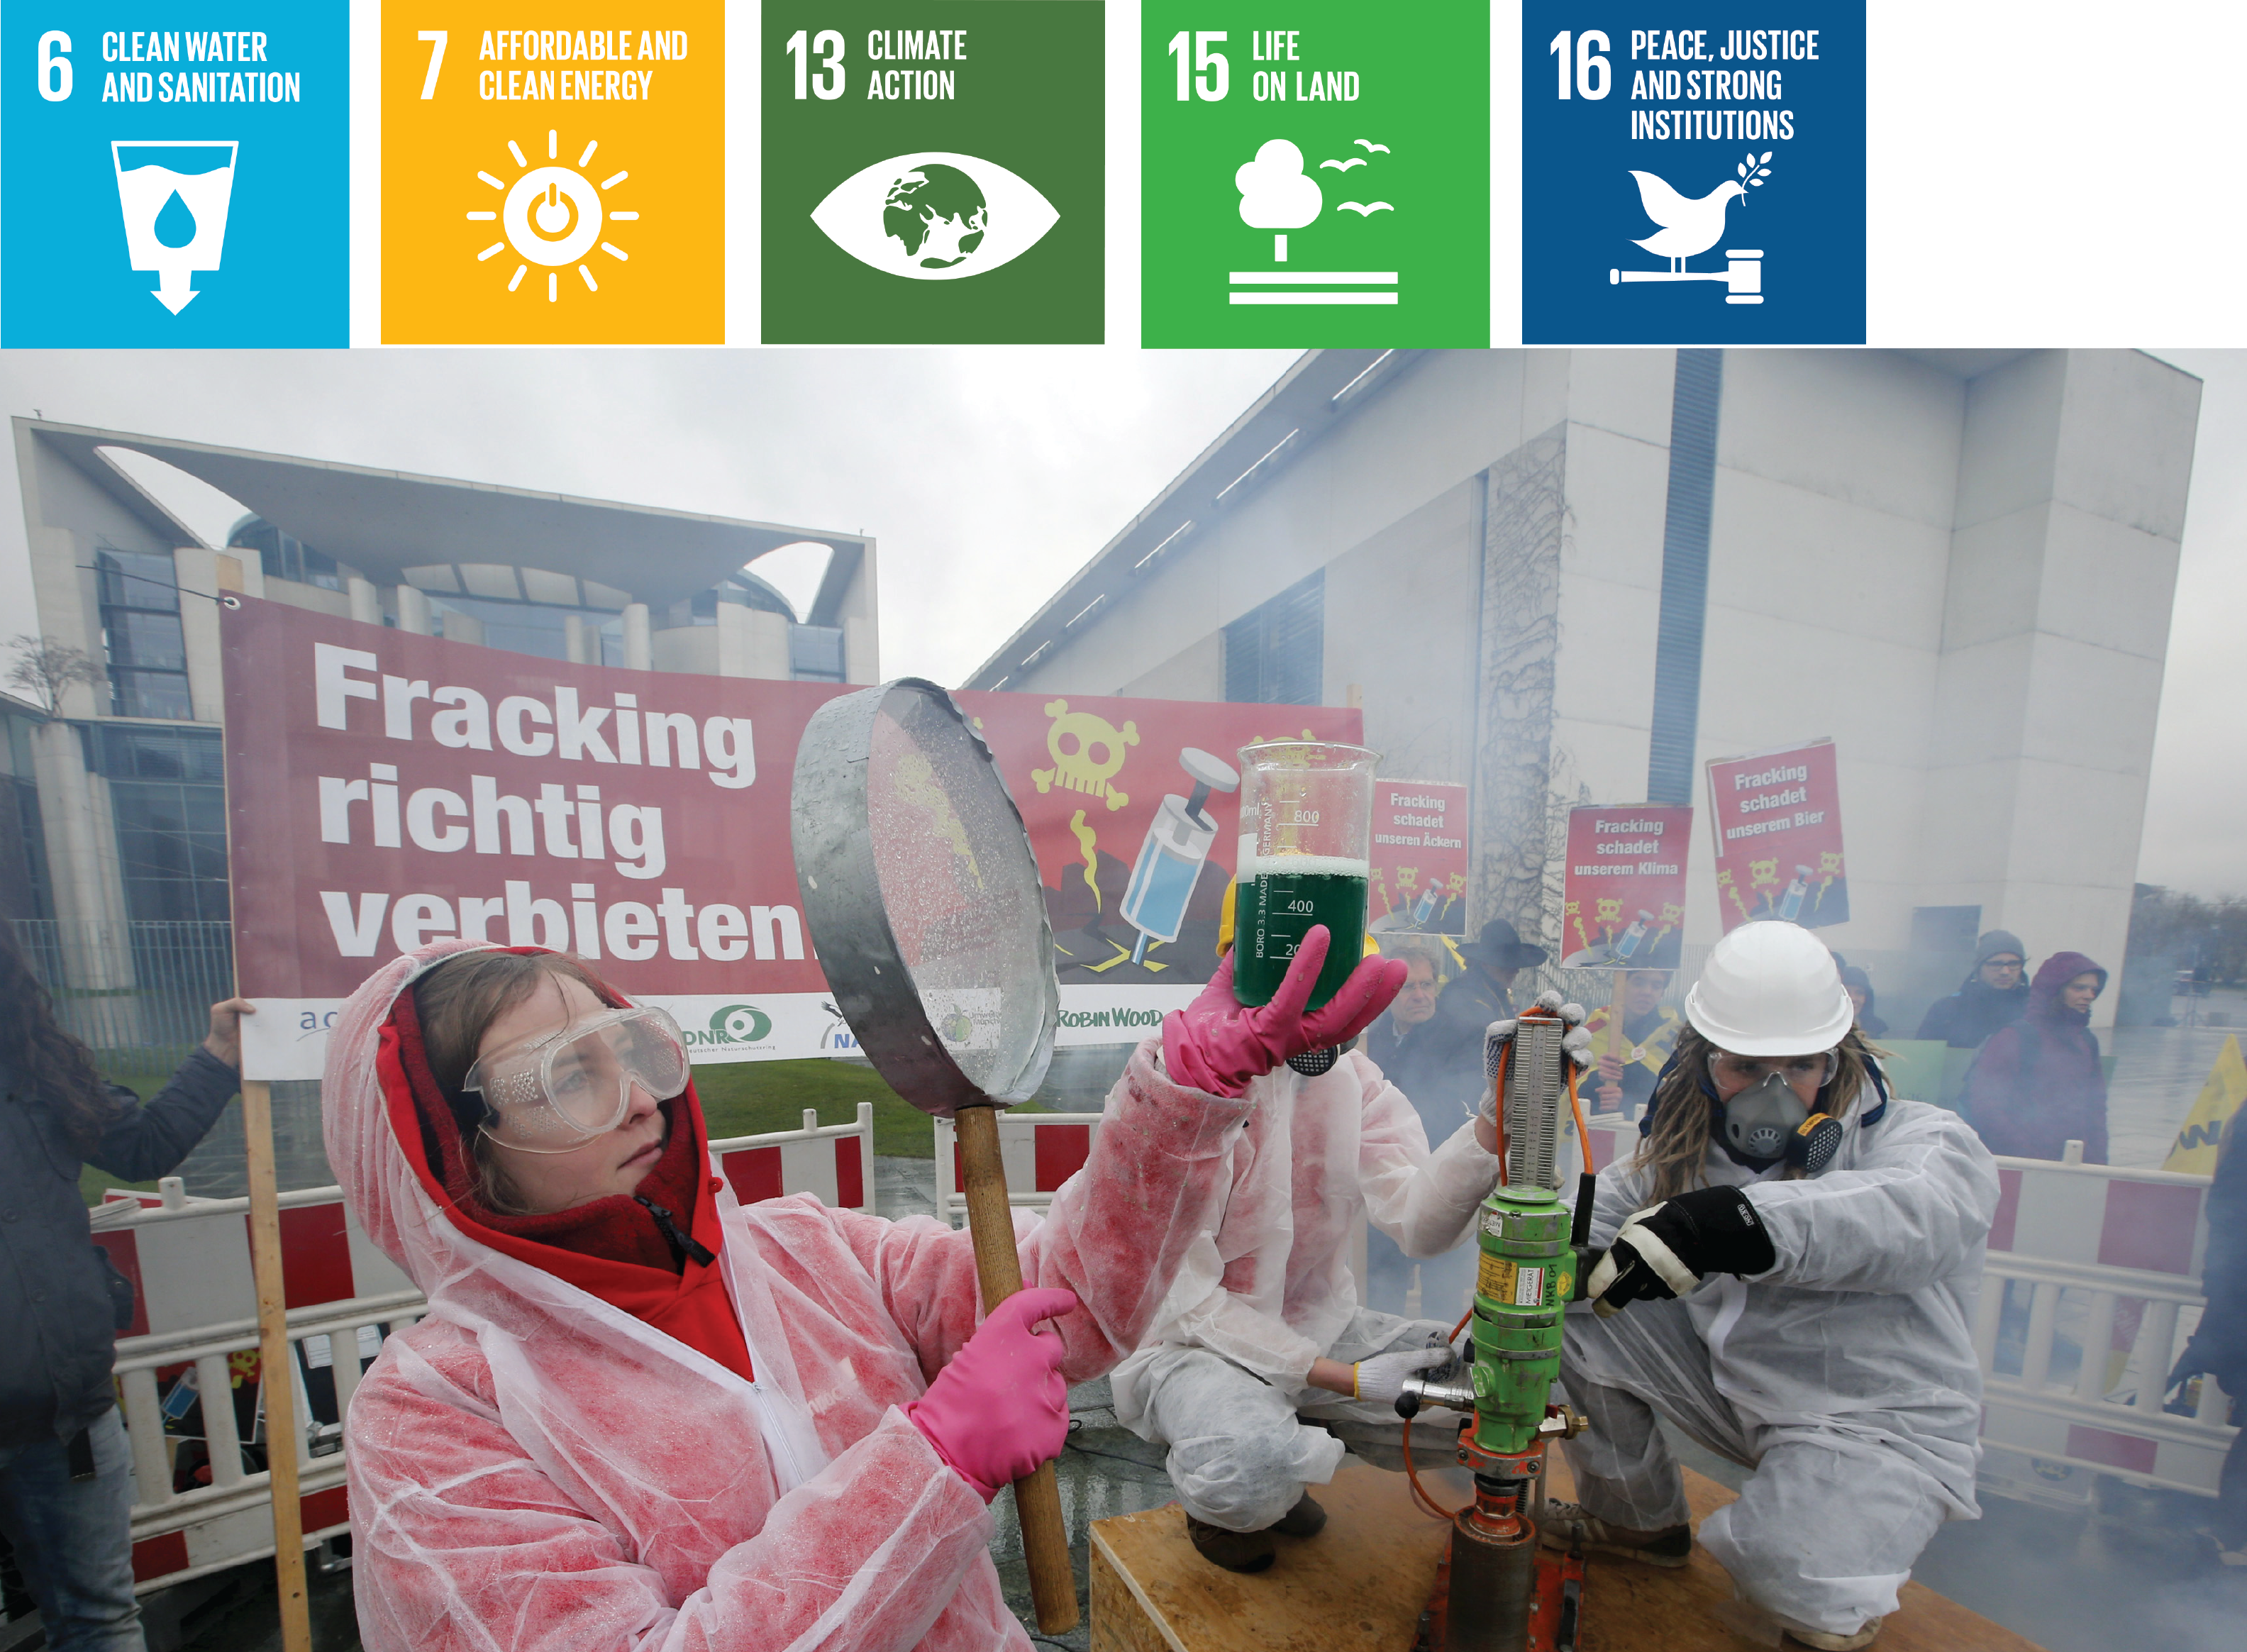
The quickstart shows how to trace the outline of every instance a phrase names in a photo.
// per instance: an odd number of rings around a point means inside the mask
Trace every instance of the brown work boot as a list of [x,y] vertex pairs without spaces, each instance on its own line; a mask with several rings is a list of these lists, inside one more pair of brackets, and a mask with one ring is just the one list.
[[1841,1634],[1793,1628],[1785,1631],[1781,1643],[1818,1649],[1822,1652],[1854,1652],[1871,1644],[1880,1635],[1883,1619],[1875,1618],[1865,1622],[1854,1633]]
[[1187,1529],[1194,1547],[1204,1558],[1226,1569],[1242,1573],[1260,1573],[1272,1567],[1277,1551],[1269,1528],[1250,1533],[1238,1533],[1206,1523],[1189,1514],[1186,1518]]
[[1539,1525],[1540,1540],[1546,1546],[1565,1551],[1580,1544],[1585,1553],[1608,1553],[1665,1568],[1681,1568],[1689,1564],[1692,1541],[1690,1526],[1683,1524],[1658,1530],[1643,1530],[1610,1525],[1591,1515],[1579,1504],[1553,1499],[1547,1502]]
[[1307,1491],[1292,1509],[1269,1529],[1277,1533],[1295,1538],[1307,1538],[1316,1534],[1327,1524],[1327,1512]]

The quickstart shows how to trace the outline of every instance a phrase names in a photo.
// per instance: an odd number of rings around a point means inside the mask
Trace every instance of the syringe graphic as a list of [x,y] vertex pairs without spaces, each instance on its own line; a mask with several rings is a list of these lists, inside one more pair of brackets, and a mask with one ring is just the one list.
[[1147,832],[1120,907],[1121,916],[1140,932],[1130,958],[1135,966],[1143,964],[1151,943],[1176,941],[1201,870],[1216,837],[1216,823],[1203,808],[1212,790],[1233,793],[1240,783],[1237,770],[1219,759],[1197,748],[1185,748],[1178,760],[1193,782],[1191,798],[1166,794]]

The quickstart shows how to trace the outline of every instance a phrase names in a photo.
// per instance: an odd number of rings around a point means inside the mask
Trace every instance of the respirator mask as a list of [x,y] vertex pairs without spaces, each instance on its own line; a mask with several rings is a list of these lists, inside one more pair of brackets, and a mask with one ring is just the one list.
[[1710,1056],[1710,1072],[1720,1096],[1727,1085],[1738,1085],[1730,1097],[1718,1102],[1717,1121],[1724,1140],[1736,1159],[1784,1163],[1811,1175],[1821,1171],[1831,1163],[1841,1142],[1841,1123],[1802,1100],[1797,1084],[1813,1078],[1820,1094],[1839,1070],[1837,1050],[1811,1055],[1779,1058],[1745,1058],[1718,1051]]

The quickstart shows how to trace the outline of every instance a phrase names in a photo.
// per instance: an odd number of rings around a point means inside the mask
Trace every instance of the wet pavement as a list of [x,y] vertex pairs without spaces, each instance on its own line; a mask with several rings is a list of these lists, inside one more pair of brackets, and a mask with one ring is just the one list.
[[2247,1035],[2247,994],[2221,990],[2202,1001],[2196,1026],[2119,1027],[2100,1035],[2116,1063],[2109,1086],[2110,1162],[2118,1165],[2159,1167],[2173,1147],[2176,1136],[2228,1039]]

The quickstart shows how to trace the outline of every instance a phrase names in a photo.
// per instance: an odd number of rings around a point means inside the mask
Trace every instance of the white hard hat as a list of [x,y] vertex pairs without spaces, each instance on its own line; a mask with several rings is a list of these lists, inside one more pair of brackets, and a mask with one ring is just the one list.
[[1854,1009],[1830,951],[1806,930],[1794,923],[1773,919],[1745,923],[1725,936],[1712,950],[1685,1000],[1685,1016],[1697,1033],[1723,1050],[1748,1057],[1817,1054],[1837,1047],[1854,1022]]

